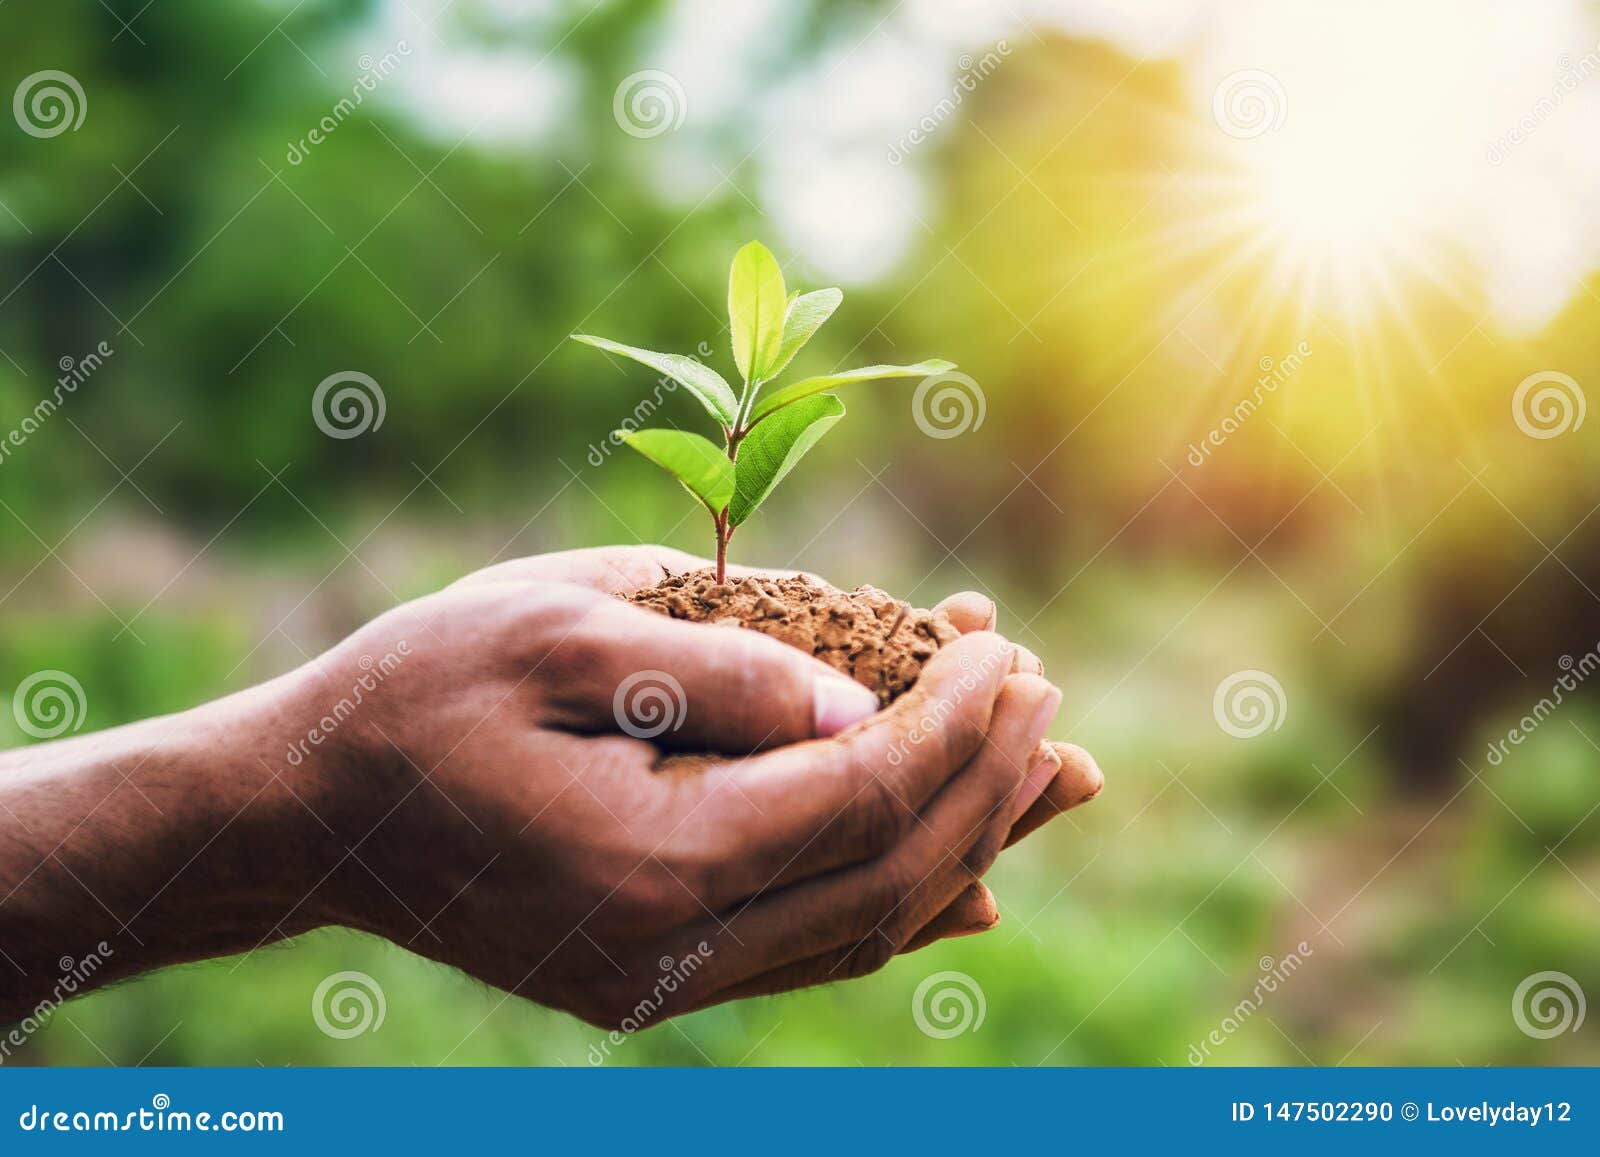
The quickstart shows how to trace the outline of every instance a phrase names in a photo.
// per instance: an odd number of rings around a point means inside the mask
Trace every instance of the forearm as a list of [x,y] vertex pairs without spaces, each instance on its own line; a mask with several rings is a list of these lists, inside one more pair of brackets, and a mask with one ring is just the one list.
[[338,862],[337,846],[313,817],[315,787],[284,758],[294,718],[295,683],[287,678],[187,712],[0,755],[0,1022],[23,1016],[93,955],[92,976],[73,975],[76,992],[160,966],[242,951],[267,941],[296,934],[325,921],[316,889]]

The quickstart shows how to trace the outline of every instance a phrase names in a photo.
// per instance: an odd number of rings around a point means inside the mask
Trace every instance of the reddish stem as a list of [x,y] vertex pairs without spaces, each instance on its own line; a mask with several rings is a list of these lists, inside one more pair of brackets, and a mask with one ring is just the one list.
[[[726,583],[726,560],[727,548],[732,532],[729,522],[729,508],[724,508],[720,513],[714,512],[714,522],[716,534],[716,577],[719,584]],[[725,429],[726,452],[730,461],[736,462],[739,443],[742,441],[745,433],[736,428]]]
[[718,584],[726,583],[726,558],[728,538],[726,510],[715,517],[716,541],[716,577]]

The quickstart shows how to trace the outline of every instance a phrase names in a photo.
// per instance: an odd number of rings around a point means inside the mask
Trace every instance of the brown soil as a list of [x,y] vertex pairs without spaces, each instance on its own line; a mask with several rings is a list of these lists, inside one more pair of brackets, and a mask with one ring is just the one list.
[[914,684],[925,663],[938,648],[960,636],[944,614],[915,609],[876,588],[864,585],[851,592],[836,591],[802,576],[784,578],[732,577],[720,585],[712,569],[667,576],[654,586],[634,593],[628,601],[674,618],[697,622],[730,623],[766,634],[794,646],[855,679],[875,693],[884,707]]

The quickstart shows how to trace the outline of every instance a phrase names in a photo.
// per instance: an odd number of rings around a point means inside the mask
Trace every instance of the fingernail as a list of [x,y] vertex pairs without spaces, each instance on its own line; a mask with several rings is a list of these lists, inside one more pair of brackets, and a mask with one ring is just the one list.
[[1063,766],[1058,754],[1051,748],[1047,748],[1044,755],[1019,788],[1014,807],[1012,818],[1013,823],[1023,815],[1040,797]]
[[948,938],[959,938],[978,934],[994,929],[1000,922],[1001,917],[997,914],[991,922],[973,926],[951,933]]
[[832,736],[875,713],[878,708],[877,697],[863,685],[842,678],[822,677],[815,680],[813,686],[815,735],[824,738]]
[[1018,644],[1013,657],[1012,673],[1043,675],[1043,664],[1036,654],[1026,647]]
[[1102,770],[1094,763],[1090,788],[1078,802],[1086,803],[1098,796],[1106,785]]

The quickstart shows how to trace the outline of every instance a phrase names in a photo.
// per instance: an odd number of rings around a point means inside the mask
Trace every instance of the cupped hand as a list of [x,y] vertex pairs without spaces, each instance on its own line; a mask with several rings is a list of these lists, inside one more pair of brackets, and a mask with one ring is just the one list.
[[[565,581],[614,595],[626,595],[655,584],[668,575],[708,568],[712,561],[659,545],[578,549],[513,560],[482,569],[458,581],[457,586],[499,581]],[[1104,787],[1104,776],[1091,754],[1078,745],[1045,739],[1032,755],[1005,845],[1009,847],[1053,819],[1094,799]],[[987,931],[1000,923],[999,903],[985,884],[975,879],[952,903],[914,937],[906,950],[912,951],[943,939]],[[935,605],[961,634],[997,630],[997,609],[993,600],[976,591],[963,591],[949,596]],[[1014,644],[1013,672],[1043,675],[1043,663],[1027,648]],[[810,572],[729,566],[729,574],[777,576],[799,573],[824,586],[833,586]]]
[[[1004,845],[1099,790],[1099,770],[1077,749],[1043,742],[1060,697],[1031,657],[994,633],[980,596],[960,596],[944,606],[964,635],[932,657],[915,688],[882,713],[869,692],[791,647],[747,629],[676,622],[613,597],[705,563],[677,552],[642,547],[570,552],[500,564],[380,617],[314,663],[302,698],[309,707],[364,679],[362,703],[315,750],[307,806],[347,854],[316,895],[321,919],[373,931],[505,989],[605,1025],[640,1025],[720,1001],[872,972],[899,951],[994,923],[993,900],[977,881]],[[662,748],[729,753],[687,773],[657,773]]]

